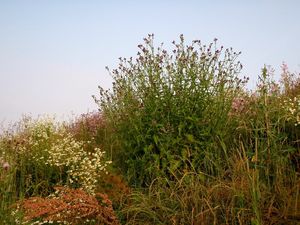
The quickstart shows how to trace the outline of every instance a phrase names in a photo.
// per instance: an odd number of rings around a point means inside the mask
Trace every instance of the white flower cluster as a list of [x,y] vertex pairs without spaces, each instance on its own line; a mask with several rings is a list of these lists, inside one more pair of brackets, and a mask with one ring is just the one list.
[[31,126],[29,128],[32,138],[33,137],[37,139],[46,140],[49,138],[49,135],[54,133],[55,132],[55,128],[54,121],[49,118],[45,120],[40,120],[36,121],[36,123],[31,124]]
[[22,144],[16,145],[15,148],[19,154],[31,155],[35,158],[39,156],[43,153],[42,149],[46,150],[51,143],[51,138],[53,138],[57,132],[57,128],[54,118],[48,117],[40,118],[36,120],[28,119],[22,125],[21,132],[17,133],[15,137],[22,141]]
[[[90,194],[94,193],[99,176],[101,171],[105,171],[106,166],[112,162],[103,160],[105,152],[101,151],[99,148],[95,148],[93,152],[88,152],[83,149],[86,142],[78,141],[62,126],[55,124],[55,120],[49,117],[44,119],[40,118],[39,120],[33,121],[28,120],[24,126],[25,142],[27,143],[17,146],[18,153],[23,155],[38,163],[58,167],[64,172],[68,173],[68,178],[67,182],[71,185],[75,183],[81,187]],[[4,167],[8,167],[5,163]]]
[[67,167],[67,174],[69,175],[68,182],[71,184],[75,182],[79,184],[86,191],[91,194],[94,194],[97,182],[101,171],[105,171],[106,167],[112,161],[103,161],[103,157],[105,152],[100,150],[99,148],[95,148],[93,153],[88,152],[83,149],[85,143],[77,141],[73,138],[71,134],[67,134],[62,140],[58,140],[49,150],[49,157],[46,161],[46,164],[59,167]]
[[297,96],[292,99],[288,98],[289,99],[284,100],[283,108],[284,108],[287,114],[287,118],[295,123],[295,127],[296,126],[300,125],[300,96]]

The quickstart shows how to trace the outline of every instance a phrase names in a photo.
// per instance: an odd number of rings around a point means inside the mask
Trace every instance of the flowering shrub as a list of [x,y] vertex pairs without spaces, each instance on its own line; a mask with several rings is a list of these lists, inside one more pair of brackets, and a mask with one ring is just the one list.
[[105,123],[103,116],[98,112],[90,112],[88,113],[82,114],[71,123],[68,126],[68,130],[73,134],[79,137],[83,137],[89,140],[96,136],[99,131],[102,131],[99,129],[104,127]]
[[162,47],[155,48],[153,42],[154,36],[150,34],[143,45],[139,45],[139,50],[136,59],[120,58],[119,68],[110,71],[114,80],[112,90],[105,90],[100,87],[100,97],[95,99],[111,128],[114,141],[114,160],[132,183],[139,185],[149,184],[153,178],[161,176],[171,177],[179,171],[190,170],[205,171],[210,174],[217,174],[219,166],[223,163],[219,160],[226,156],[219,140],[230,139],[227,135],[231,133],[232,126],[228,125],[228,114],[231,109],[231,103],[236,94],[247,80],[238,78],[242,66],[240,62],[236,60],[240,53],[232,50],[217,46],[217,39],[208,45],[204,45],[198,40],[193,41],[191,45],[186,45],[182,34],[179,43],[173,42],[174,48],[170,53]]
[[[88,143],[85,141],[77,141],[67,130],[64,126],[55,122],[54,118],[46,117],[35,120],[27,119],[20,124],[19,131],[2,140],[4,148],[11,148],[10,154],[14,154],[13,159],[18,161],[12,162],[16,167],[16,173],[21,173],[23,176],[16,176],[16,182],[21,187],[15,187],[19,189],[23,188],[27,190],[38,190],[34,186],[44,187],[44,192],[46,187],[50,188],[54,185],[59,183],[61,184],[66,183],[75,186],[82,187],[90,193],[94,192],[99,177],[106,167],[109,162],[104,160],[104,152],[97,148],[92,149],[92,151],[86,151],[85,147]],[[9,164],[3,162],[3,166],[8,170]],[[40,186],[41,183],[47,186]]]
[[[90,193],[93,193],[95,189],[97,181],[102,171],[104,171],[107,164],[111,162],[107,161],[106,163],[103,159],[105,153],[98,148],[95,148],[92,153],[85,151],[84,147],[87,143],[83,141],[77,141],[63,126],[55,126],[54,121],[50,120],[39,120],[34,123],[29,123],[26,129],[27,143],[20,146],[18,149],[19,154],[29,155],[30,160],[38,165],[46,167],[48,165],[53,166],[56,171],[60,173],[60,177],[67,176],[66,182],[69,184],[78,185],[82,187]],[[62,179],[58,182],[64,182]]]
[[43,155],[50,147],[52,142],[56,139],[59,132],[59,126],[55,122],[54,117],[47,117],[41,118],[34,120],[26,116],[18,125],[17,129],[13,131],[6,137],[2,139],[2,142],[6,142],[7,148],[12,148],[10,153],[15,154],[21,157],[32,158],[43,157]]
[[292,98],[294,99],[288,98],[284,100],[282,105],[281,106],[286,113],[286,117],[287,121],[289,121],[293,122],[295,126],[296,126],[300,125],[300,95],[297,97]]
[[[47,156],[47,152],[50,148],[51,144],[57,137],[57,133],[59,133],[58,126],[55,122],[54,118],[48,117],[41,118],[34,120],[29,117],[25,117],[9,130],[3,133],[0,138],[0,148],[3,159],[9,162],[10,171],[10,175],[2,185],[4,190],[6,188],[11,193],[15,193],[10,197],[10,200],[20,197],[41,193],[45,194],[51,191],[51,186],[62,181],[61,172],[56,168],[47,167],[42,159]],[[8,169],[8,164],[3,165]]]
[[[110,135],[111,132],[106,125],[106,121],[102,113],[93,111],[88,113],[82,114],[73,120],[69,123],[65,125],[66,131],[71,134],[76,140],[85,142],[84,146],[84,150],[89,152],[93,152],[95,148],[99,148],[109,150],[111,149],[112,141]],[[110,153],[112,152],[107,152],[107,154]],[[109,157],[111,158],[111,155]]]
[[283,92],[287,97],[292,98],[300,95],[300,74],[298,74],[290,72],[288,67],[286,63],[283,63],[281,66],[282,71],[281,74],[281,81],[280,79],[281,87]]
[[103,161],[104,153],[106,153],[95,147],[94,152],[85,152],[83,146],[85,142],[80,142],[75,140],[70,134],[66,134],[62,139],[60,139],[52,145],[48,152],[48,157],[46,160],[46,164],[47,164],[61,168],[66,168],[66,172],[69,176],[68,177],[68,183],[72,185],[74,182],[78,184],[84,188],[88,193],[94,193],[96,186],[98,178],[102,171],[105,171],[106,165],[112,162],[108,161]]
[[[0,220],[7,224],[12,224],[11,220],[19,221],[22,216],[20,212],[16,214],[11,218],[2,218],[2,213],[10,210],[10,204],[25,197],[34,196],[46,196],[53,192],[54,185],[68,185],[71,187],[81,188],[82,195],[96,196],[95,193],[99,179],[106,170],[106,166],[111,162],[104,159],[105,152],[98,147],[90,148],[85,147],[90,144],[88,140],[84,141],[77,140],[74,135],[70,133],[65,124],[56,123],[54,118],[48,117],[41,118],[34,120],[29,117],[25,117],[14,128],[3,133],[0,138],[0,197],[1,201],[0,208]],[[87,217],[93,217],[91,212]],[[101,216],[99,211],[97,217]],[[41,224],[46,222],[42,220]]]

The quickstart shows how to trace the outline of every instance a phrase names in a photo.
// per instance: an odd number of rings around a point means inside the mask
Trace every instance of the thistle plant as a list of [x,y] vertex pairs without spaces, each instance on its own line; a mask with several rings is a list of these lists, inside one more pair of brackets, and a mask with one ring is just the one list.
[[105,90],[100,87],[100,97],[95,99],[113,132],[115,146],[113,154],[121,171],[125,172],[128,179],[137,185],[149,183],[154,178],[158,176],[171,176],[178,171],[189,170],[205,171],[210,174],[217,174],[223,162],[219,160],[227,156],[222,142],[231,141],[229,136],[231,127],[228,123],[228,114],[231,109],[232,100],[247,80],[238,78],[242,65],[237,59],[241,52],[235,52],[231,49],[225,49],[217,46],[217,39],[208,45],[204,45],[198,40],[193,41],[191,45],[186,45],[182,34],[179,43],[173,42],[174,48],[170,53],[161,46],[156,49],[153,44],[154,36],[150,34],[144,41],[145,45],[139,45],[139,51],[136,58],[120,58],[119,68],[109,71],[114,80],[112,90]]

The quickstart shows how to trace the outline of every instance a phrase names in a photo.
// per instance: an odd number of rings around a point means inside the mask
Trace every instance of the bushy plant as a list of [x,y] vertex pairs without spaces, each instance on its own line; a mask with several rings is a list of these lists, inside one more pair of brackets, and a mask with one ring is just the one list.
[[126,173],[126,177],[133,183],[141,185],[151,182],[155,177],[162,176],[172,177],[178,171],[188,171],[192,169],[199,171],[204,171],[210,174],[218,174],[228,153],[223,142],[231,142],[230,134],[232,127],[229,123],[229,115],[232,100],[245,81],[240,79],[238,75],[242,67],[240,63],[236,60],[239,54],[230,49],[218,48],[215,41],[207,46],[198,41],[194,41],[191,45],[185,45],[184,39],[181,34],[179,43],[173,42],[175,49],[170,53],[161,47],[155,48],[153,44],[153,35],[149,35],[145,40],[145,45],[139,45],[140,51],[135,59],[129,59],[121,58],[119,67],[110,72],[114,80],[112,91],[105,91],[100,86],[100,99],[95,99],[113,131],[112,135],[119,148],[113,152],[118,166]]
[[[196,172],[192,173],[185,173],[177,179],[173,180],[162,178],[155,179],[149,187],[142,190],[138,189],[129,196],[130,201],[123,206],[123,212],[127,217],[128,224],[258,224],[299,224],[299,212],[300,207],[299,184],[300,179],[299,174],[299,129],[296,116],[298,111],[297,98],[297,86],[288,86],[288,91],[283,83],[275,82],[272,78],[272,71],[270,67],[264,67],[256,89],[254,92],[240,91],[233,99],[229,115],[231,123],[235,125],[232,135],[232,145],[225,146],[228,150],[227,165],[219,169],[221,173],[212,176],[208,174]],[[291,84],[291,79],[283,81]]]
[[282,78],[279,84],[272,77],[272,67],[264,67],[255,90],[247,91],[243,86],[247,79],[242,80],[238,78],[241,67],[240,63],[235,61],[239,54],[229,49],[222,52],[222,47],[218,49],[215,42],[208,46],[204,46],[197,40],[190,46],[186,46],[182,36],[179,44],[174,42],[175,48],[171,55],[161,47],[154,49],[153,38],[151,34],[140,47],[137,60],[121,58],[119,67],[110,72],[115,81],[112,90],[103,90],[100,86],[100,98],[95,98],[111,130],[115,143],[114,154],[116,165],[120,167],[131,184],[148,188],[133,191],[128,204],[122,207],[129,224],[141,223],[150,224],[279,224],[285,221],[290,224],[297,222],[299,207],[299,148],[299,80],[297,76],[289,72],[284,63]]
[[76,184],[83,188],[86,191],[91,194],[95,193],[96,186],[101,172],[105,171],[107,164],[112,163],[109,161],[105,161],[103,160],[105,152],[101,151],[99,148],[95,148],[93,152],[84,151],[83,144],[85,143],[77,141],[69,134],[65,134],[63,139],[58,140],[58,141],[53,143],[53,145],[47,152],[48,156],[45,163],[47,165],[54,166],[59,168],[68,174],[67,184],[72,185]]
[[103,149],[110,152],[110,147],[111,145],[110,140],[110,136],[109,131],[106,126],[106,122],[104,116],[100,112],[94,111],[93,112],[89,112],[76,117],[69,123],[65,126],[68,132],[72,134],[76,140],[82,141],[86,142],[85,150],[89,151],[93,151],[95,147]]
[[24,117],[22,120],[13,130],[2,135],[0,140],[2,157],[10,159],[11,171],[13,171],[13,178],[14,182],[10,184],[14,189],[17,196],[21,197],[28,194],[28,195],[46,192],[52,182],[58,182],[60,179],[58,170],[54,168],[47,168],[40,159],[44,158],[46,153],[50,148],[52,143],[57,137],[57,128],[52,118],[46,118],[34,121],[28,117]]
[[72,187],[82,188],[90,194],[94,194],[97,187],[97,183],[110,162],[105,160],[104,153],[100,148],[87,149],[85,145],[89,144],[85,141],[79,141],[74,138],[72,134],[68,132],[65,125],[56,123],[54,119],[46,117],[35,120],[28,118],[24,118],[13,130],[5,132],[1,137],[0,142],[0,147],[1,153],[0,157],[3,169],[0,170],[0,180],[1,186],[0,190],[1,206],[1,214],[6,214],[11,204],[24,197],[37,196],[46,196],[53,191],[54,185],[68,185]]
[[[238,146],[237,154],[244,152],[246,159],[249,159],[249,167],[252,171],[252,180],[250,185],[252,196],[251,202],[255,216],[256,223],[260,224],[265,217],[264,212],[266,205],[260,203],[265,199],[270,198],[278,211],[284,210],[284,213],[294,213],[290,206],[285,205],[290,202],[296,209],[300,206],[291,199],[298,199],[298,195],[293,190],[299,190],[298,184],[299,180],[299,130],[297,123],[297,90],[299,87],[296,82],[297,78],[291,75],[287,70],[286,65],[284,67],[280,84],[273,79],[273,68],[265,66],[259,79],[256,89],[252,92],[243,93],[239,96],[238,100],[234,100],[233,109],[231,115],[232,120],[235,120],[237,124],[233,141]],[[291,94],[293,98],[291,101]]]
[[56,192],[45,198],[37,197],[32,197],[23,201],[18,203],[18,207],[14,214],[18,213],[20,211],[24,211],[25,216],[23,221],[18,224],[69,224],[73,225],[80,224],[97,224],[118,225],[119,223],[112,207],[112,202],[109,200],[107,195],[99,193],[96,196],[90,195],[84,191],[79,189],[73,189],[65,187],[55,187]]
[[[291,174],[294,169],[295,165],[289,163],[294,156],[299,154],[299,145],[297,140],[299,140],[299,131],[297,117],[299,113],[298,100],[297,95],[290,99],[289,94],[293,89],[289,86],[287,90],[284,84],[275,82],[272,78],[272,69],[264,67],[256,89],[254,93],[249,93],[242,98],[244,102],[240,108],[246,109],[239,112],[235,112],[232,118],[236,120],[238,124],[235,135],[239,137],[238,141],[243,143],[247,151],[248,156],[254,163],[260,169],[261,173],[270,185],[277,179]],[[285,82],[292,82],[288,81],[285,77]],[[286,73],[281,76],[286,76]]]
[[[247,78],[240,79],[241,64],[236,59],[240,55],[231,49],[217,48],[217,40],[207,46],[196,40],[190,45],[186,45],[182,35],[179,43],[173,42],[175,48],[170,53],[162,47],[154,48],[154,36],[149,34],[135,59],[120,58],[119,68],[108,72],[114,77],[113,90],[104,90],[100,87],[100,97],[94,97],[101,111],[83,114],[70,123],[56,123],[52,117],[34,120],[26,116],[10,130],[0,132],[0,224],[120,224],[188,224],[299,224],[300,208],[300,81],[299,74],[291,73],[286,64],[282,64],[282,77],[278,83],[272,77],[273,69],[267,66],[263,68],[256,87],[252,92],[244,88]],[[103,174],[108,164],[103,150],[110,153],[114,161],[113,174]],[[14,205],[18,209],[11,212]],[[124,176],[130,183],[124,182]]]

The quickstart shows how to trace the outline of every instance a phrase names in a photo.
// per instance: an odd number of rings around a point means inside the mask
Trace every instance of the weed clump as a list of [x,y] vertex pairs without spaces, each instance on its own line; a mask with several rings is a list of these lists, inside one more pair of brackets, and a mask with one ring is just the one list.
[[173,42],[175,49],[170,53],[161,47],[155,48],[153,42],[153,35],[149,35],[144,45],[139,45],[140,51],[135,59],[120,58],[119,68],[109,71],[114,80],[112,90],[103,90],[100,86],[100,97],[94,97],[107,121],[107,126],[111,131],[113,142],[113,160],[135,190],[129,195],[129,203],[123,206],[123,211],[128,223],[161,224],[281,224],[284,220],[288,224],[299,222],[299,165],[300,136],[299,123],[299,76],[289,72],[285,63],[282,67],[282,78],[278,83],[272,78],[273,69],[264,65],[256,87],[253,91],[246,90],[244,86],[248,79],[240,79],[241,64],[237,59],[239,55],[231,49],[218,48],[215,41],[207,46],[196,40],[190,45],[186,45],[182,35],[179,43]]
[[[14,129],[2,132],[0,140],[0,221],[4,224],[180,224],[292,224],[298,224],[300,220],[300,103],[300,75],[289,72],[287,65],[282,64],[282,75],[280,81],[274,81],[272,67],[264,66],[255,89],[251,91],[245,89],[246,78],[240,79],[241,65],[238,59],[239,53],[217,46],[217,39],[207,46],[196,40],[187,46],[182,35],[179,42],[173,42],[174,48],[170,53],[162,47],[154,48],[154,35],[148,35],[135,58],[120,58],[119,68],[109,71],[114,79],[112,90],[103,90],[100,86],[100,97],[94,97],[101,111],[83,114],[69,124],[59,124],[50,118],[35,120],[25,117]],[[108,167],[111,162],[105,152],[109,153],[114,163]],[[17,207],[11,213],[12,205]]]
[[105,152],[96,147],[91,150],[85,147],[88,143],[85,141],[76,140],[74,136],[69,132],[63,124],[56,123],[53,118],[42,118],[35,120],[25,117],[16,127],[14,130],[5,133],[0,140],[0,161],[3,168],[0,169],[0,192],[1,204],[0,219],[3,213],[5,218],[6,211],[9,211],[10,205],[20,199],[36,196],[46,197],[53,192],[53,187],[59,185],[67,185],[72,188],[81,188],[88,193],[92,195],[96,194],[97,185],[102,175],[106,172],[106,167],[111,162],[105,159]]
[[105,91],[100,86],[100,97],[95,99],[101,111],[114,131],[112,134],[117,146],[114,150],[115,160],[130,182],[136,185],[148,185],[155,177],[166,176],[170,178],[179,171],[189,171],[194,169],[199,172],[204,171],[212,175],[218,174],[228,154],[223,146],[231,142],[230,134],[234,129],[229,122],[228,115],[231,109],[232,100],[247,80],[238,78],[242,65],[236,60],[240,53],[235,52],[231,49],[225,49],[217,46],[217,40],[208,45],[204,45],[199,41],[195,41],[190,45],[186,45],[183,36],[180,36],[180,43],[173,42],[174,50],[170,53],[161,47],[155,48],[153,44],[153,35],[149,35],[145,40],[145,45],[139,45],[140,50],[136,59],[129,59],[121,58],[118,68],[110,72],[114,80],[112,91]]

